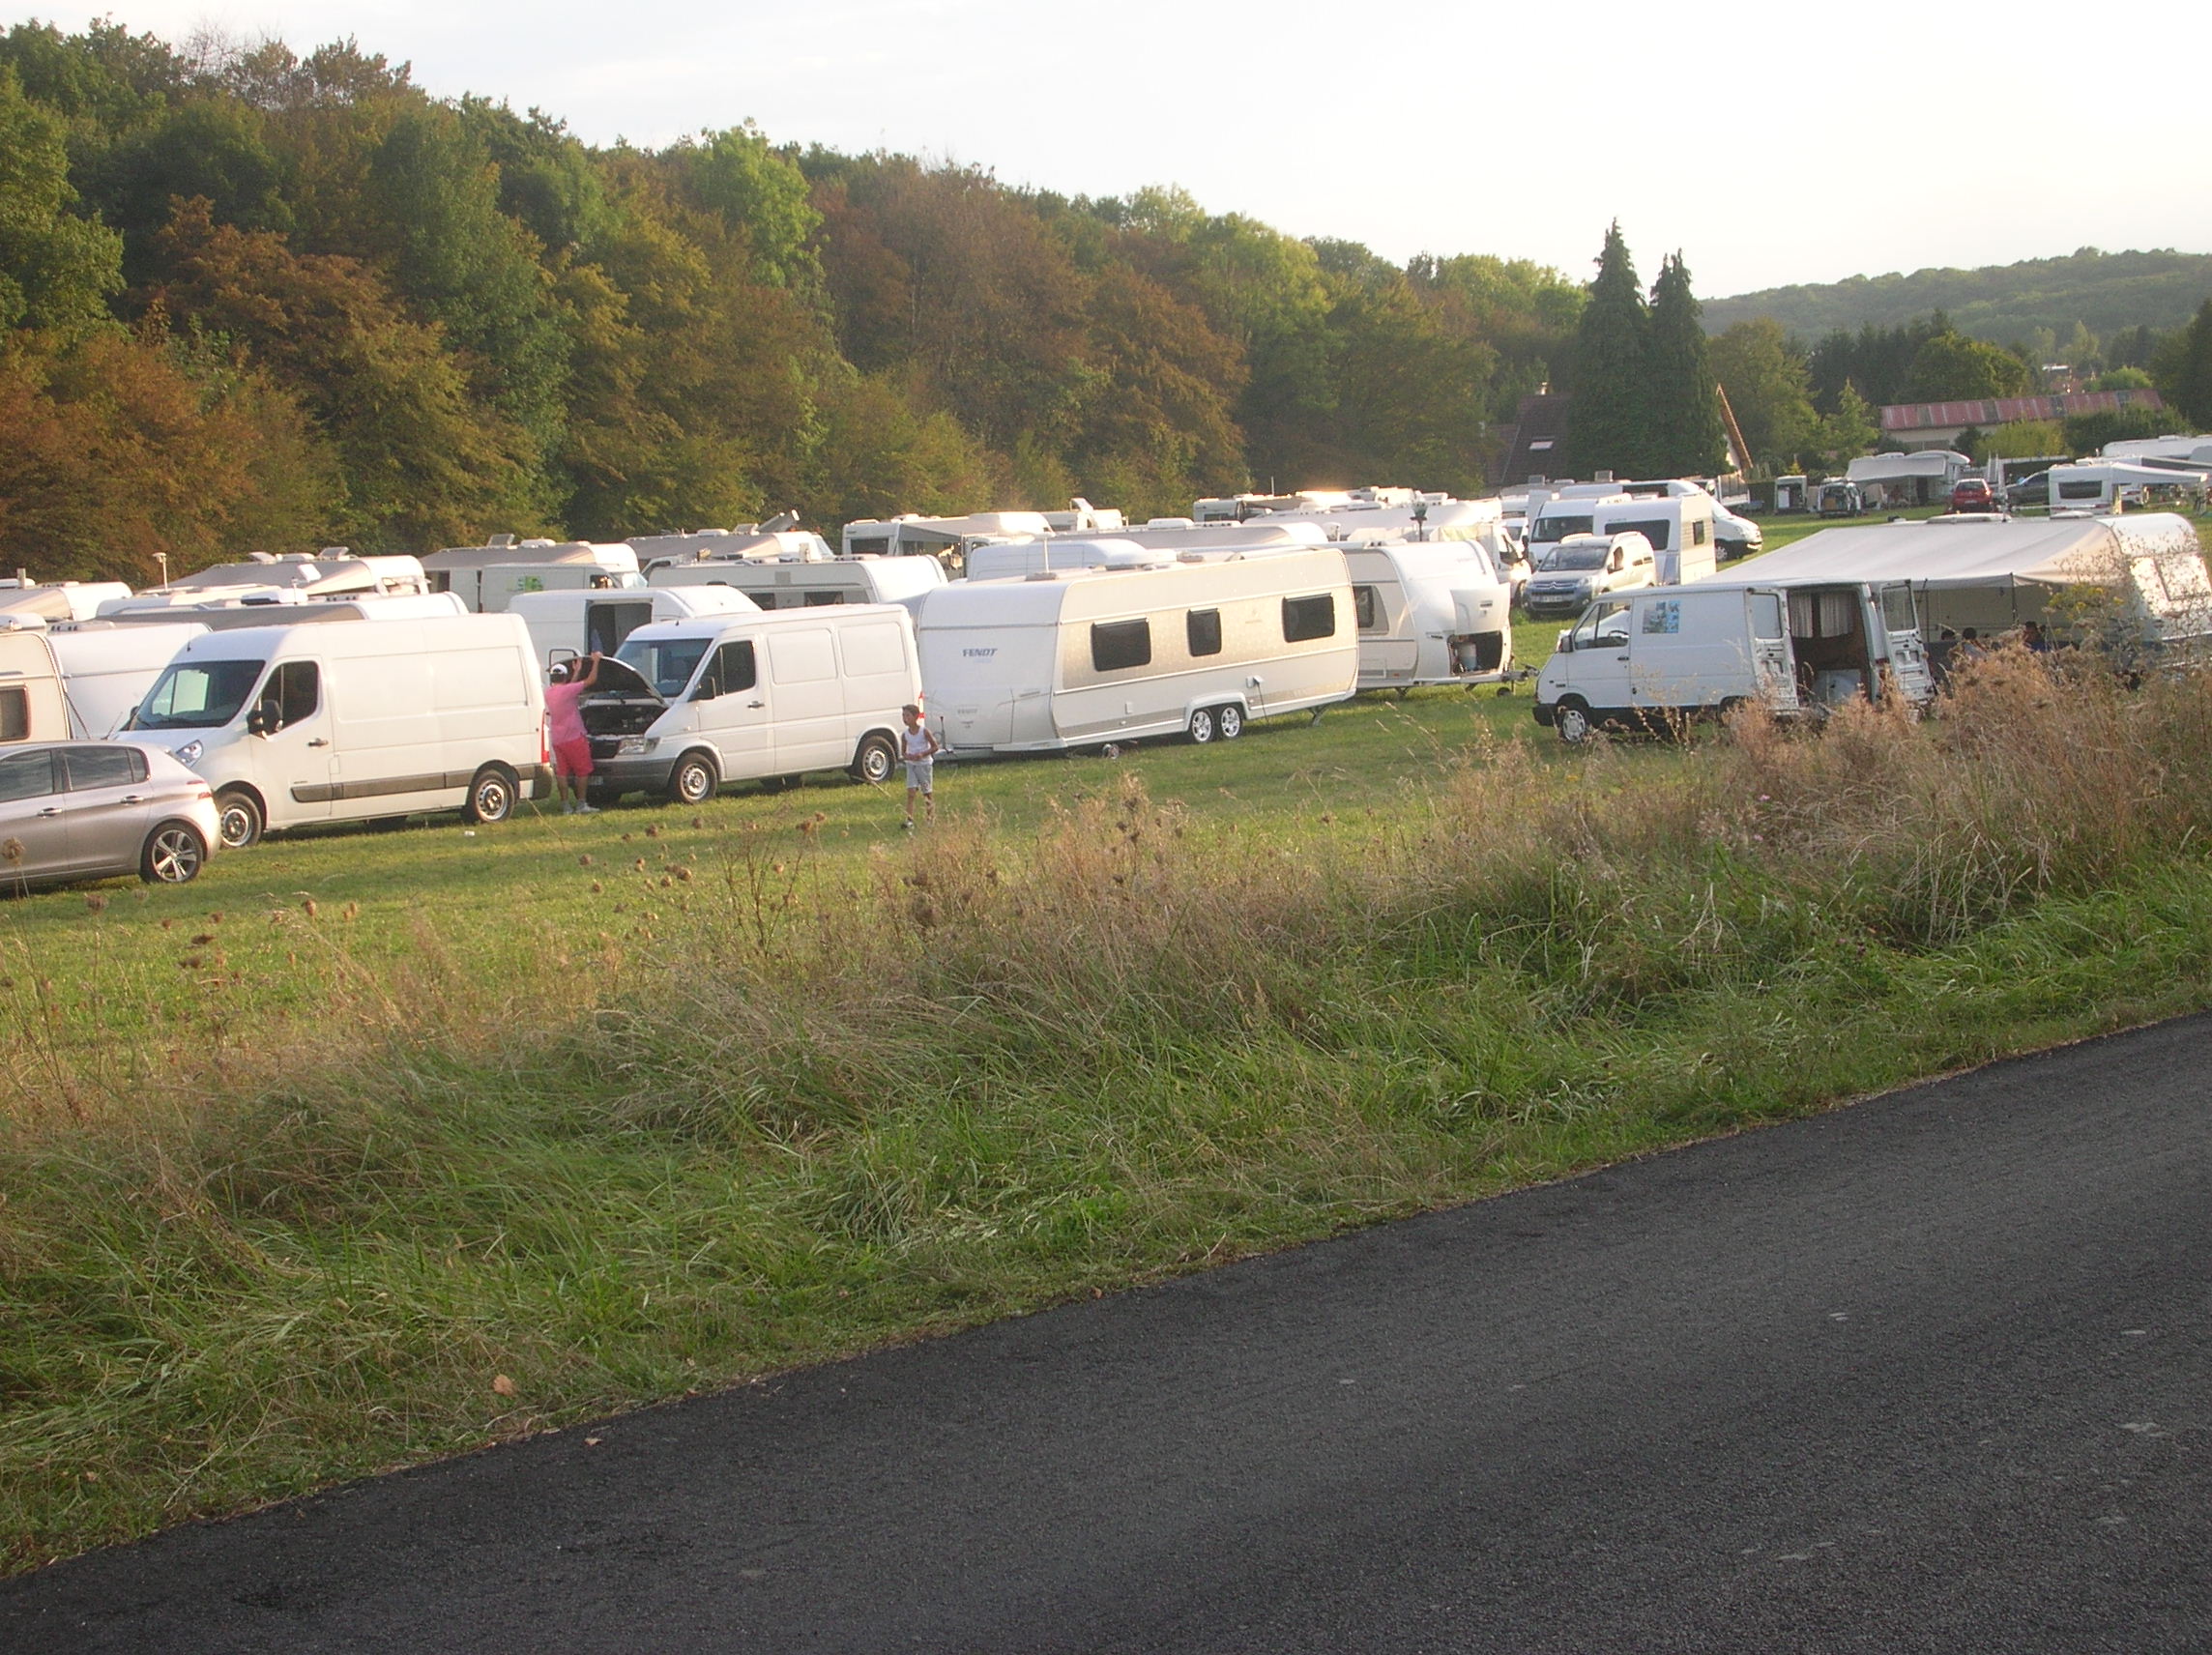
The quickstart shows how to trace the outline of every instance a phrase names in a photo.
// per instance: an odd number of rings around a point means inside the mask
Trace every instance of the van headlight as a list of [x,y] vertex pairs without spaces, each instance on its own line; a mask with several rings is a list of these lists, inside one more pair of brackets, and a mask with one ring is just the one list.
[[204,742],[199,740],[194,740],[174,750],[174,755],[180,762],[189,767],[195,765],[204,752]]
[[632,756],[650,754],[657,747],[659,739],[649,736],[630,736],[621,739],[617,748],[618,756]]

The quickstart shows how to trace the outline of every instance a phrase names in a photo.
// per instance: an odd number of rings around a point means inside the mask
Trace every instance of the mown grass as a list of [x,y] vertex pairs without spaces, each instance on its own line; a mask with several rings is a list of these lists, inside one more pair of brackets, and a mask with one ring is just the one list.
[[1237,747],[954,770],[938,830],[904,838],[892,798],[848,787],[490,830],[327,835],[221,859],[196,891],[61,893],[7,907],[10,1106],[0,1114],[0,1541],[13,1567],[154,1525],[814,1359],[1144,1280],[1805,1110],[1918,1075],[2205,1003],[2211,973],[2212,686],[2161,682],[2139,694],[2007,654],[1928,726],[1870,709],[1809,740],[1752,721],[1690,749],[1628,742],[1569,754],[1535,737],[1523,696],[1414,696],[1257,731]]

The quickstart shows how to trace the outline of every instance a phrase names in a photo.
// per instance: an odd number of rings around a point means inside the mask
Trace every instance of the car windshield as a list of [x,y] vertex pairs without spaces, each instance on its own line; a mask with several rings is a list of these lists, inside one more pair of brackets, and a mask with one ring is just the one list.
[[712,642],[704,638],[681,638],[647,641],[633,636],[617,653],[617,658],[636,670],[658,695],[669,698],[680,694],[690,681]]
[[1556,546],[1545,554],[1538,566],[1543,572],[1572,572],[1595,570],[1604,567],[1610,548],[1606,542]]
[[150,730],[175,728],[212,729],[227,725],[238,713],[264,672],[266,662],[256,660],[177,662],[167,669],[130,719],[128,728]]

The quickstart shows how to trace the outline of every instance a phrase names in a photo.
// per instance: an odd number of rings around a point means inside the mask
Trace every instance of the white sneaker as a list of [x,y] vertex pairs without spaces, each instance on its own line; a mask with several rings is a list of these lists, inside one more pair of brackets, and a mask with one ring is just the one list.
[[588,802],[576,806],[576,814],[595,814],[599,813],[599,807],[592,806]]

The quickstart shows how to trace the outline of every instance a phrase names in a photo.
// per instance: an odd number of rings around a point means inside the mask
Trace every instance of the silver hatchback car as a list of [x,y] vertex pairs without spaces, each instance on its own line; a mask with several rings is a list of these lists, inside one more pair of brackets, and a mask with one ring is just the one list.
[[182,885],[195,878],[218,841],[218,814],[208,783],[166,753],[121,741],[28,743],[0,748],[0,889],[19,890],[35,886],[136,873],[148,883]]

